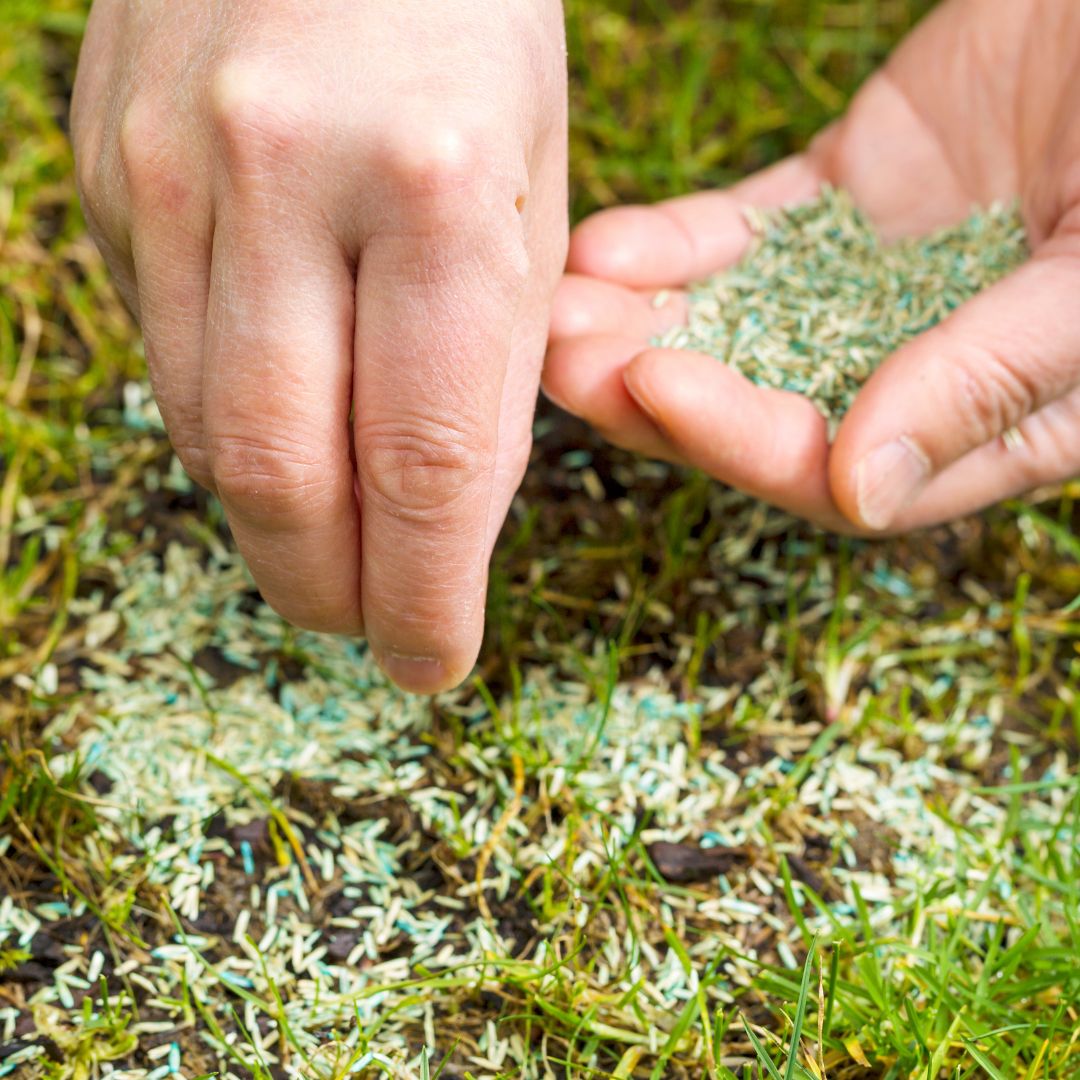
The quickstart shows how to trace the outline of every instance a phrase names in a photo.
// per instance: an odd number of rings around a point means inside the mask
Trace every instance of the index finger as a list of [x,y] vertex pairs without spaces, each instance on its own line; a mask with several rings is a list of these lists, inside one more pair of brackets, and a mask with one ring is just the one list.
[[635,289],[662,288],[698,280],[736,262],[746,251],[753,235],[744,215],[747,207],[774,207],[806,201],[817,195],[825,178],[817,158],[803,153],[780,162],[723,191],[706,191],[667,200],[651,206],[622,206],[600,211],[582,222],[571,238],[568,267],[571,272],[612,281]]
[[494,197],[495,205],[472,197],[469,185],[454,185],[406,209],[364,247],[357,296],[354,438],[361,496],[362,547],[361,590],[365,629],[375,656],[394,681],[411,691],[431,693],[454,686],[468,676],[482,639],[487,570],[488,528],[497,456],[500,404],[514,321],[528,272],[523,236],[512,190]]

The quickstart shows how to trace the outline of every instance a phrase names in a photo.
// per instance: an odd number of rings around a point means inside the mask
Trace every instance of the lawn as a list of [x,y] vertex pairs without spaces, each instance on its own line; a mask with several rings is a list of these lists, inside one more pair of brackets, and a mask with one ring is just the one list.
[[[547,1080],[1061,1078],[1080,1075],[1080,482],[1037,493],[969,520],[886,544],[838,540],[694,475],[615,452],[549,405],[540,407],[534,462],[494,558],[487,642],[473,681],[436,701],[407,697],[385,684],[360,643],[293,631],[259,601],[214,502],[192,486],[174,459],[149,394],[138,336],[81,225],[63,126],[85,5],[77,0],[4,0],[0,42],[0,1077],[371,1077]],[[927,4],[893,0],[568,0],[573,213],[720,184],[784,155],[828,121]]]

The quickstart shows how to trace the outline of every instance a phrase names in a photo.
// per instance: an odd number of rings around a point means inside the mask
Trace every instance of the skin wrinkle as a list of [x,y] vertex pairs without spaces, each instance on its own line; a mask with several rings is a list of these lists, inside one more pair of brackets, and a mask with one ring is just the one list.
[[1008,89],[1002,86],[1002,73],[1008,70],[991,41],[980,31],[979,18],[971,18],[958,30],[951,24],[959,21],[960,4],[944,5],[929,16],[927,21],[949,22],[955,52],[950,58],[946,81],[951,87],[949,94],[956,110],[983,117],[984,112],[997,113],[999,123],[990,125],[996,130],[990,138],[983,137],[983,124],[972,126],[970,141],[955,140],[947,122],[949,114],[941,109],[937,97],[943,90],[925,79],[919,78],[918,61],[904,44],[880,72],[904,98],[923,127],[932,137],[944,161],[948,162],[958,182],[971,200],[983,201],[999,197],[1001,187],[1015,186],[1018,164],[1014,156],[1009,155],[1010,176],[998,182],[998,190],[988,190],[980,179],[988,173],[985,146],[1013,145],[1015,130],[1010,124],[1009,103],[1019,99],[1019,80],[1011,78]]
[[[430,283],[420,282],[394,283],[400,299],[399,308],[405,320],[418,320],[424,315],[438,314],[444,335],[427,349],[425,367],[419,371],[400,372],[396,366],[395,345],[399,339],[396,327],[391,324],[373,332],[373,343],[385,347],[373,351],[385,353],[381,363],[371,359],[369,371],[381,370],[389,381],[408,387],[423,398],[425,387],[433,387],[436,393],[431,396],[440,401],[442,393],[461,386],[465,373],[456,361],[465,348],[472,347],[486,339],[477,333],[478,329],[468,315],[468,307],[462,307],[456,300],[475,302],[478,291],[441,286],[441,276],[439,281]],[[490,381],[483,372],[473,370],[474,381],[462,389],[471,396]],[[441,302],[436,309],[424,302],[433,286],[439,286],[441,294],[447,302]],[[493,291],[485,298],[494,304],[501,300],[505,291]]]
[[1076,432],[1080,422],[1080,391],[1075,391],[1069,395],[1039,411],[1021,425],[1021,433],[1032,443],[1045,441],[1051,444],[1038,454],[1030,452],[1025,455],[1025,485],[1029,488],[1045,482],[1039,471],[1039,458],[1067,462],[1076,450]]
[[[1080,420],[1080,393],[1074,392],[1021,421],[1017,426],[1024,442],[1019,449],[1007,448],[1000,438],[970,453],[955,466],[932,481],[924,496],[927,506],[943,517],[956,510],[958,492],[973,487],[973,477],[990,475],[998,479],[1001,486],[998,498],[1011,498],[1041,485],[1068,480],[1080,465],[1076,460],[1075,432]],[[909,529],[919,520],[907,515],[898,521],[897,529]],[[1047,470],[1047,461],[1060,462],[1058,474]],[[1051,429],[1059,434],[1049,434]]]
[[[1008,362],[1004,351],[996,348],[992,350],[984,348],[974,361],[962,361],[958,370],[960,385],[959,400],[965,403],[958,421],[973,425],[972,442],[984,443],[994,439],[1001,432],[1014,426],[1031,413],[1038,400],[1037,384],[1033,377]],[[939,461],[935,463],[939,469],[948,463]],[[954,351],[945,355],[957,355]]]
[[1000,440],[999,466],[1014,476],[1020,491],[1041,484],[1040,462],[1048,453],[1059,456],[1064,460],[1062,435],[1075,437],[1075,426],[1069,431],[1062,431],[1062,421],[1075,425],[1077,418],[1075,405],[1067,399],[1063,399],[1026,418],[1015,426],[1022,440],[1020,446],[1010,445]]
[[700,263],[700,252],[698,240],[696,235],[677,214],[670,213],[667,208],[662,205],[658,208],[671,223],[676,232],[681,235],[686,244],[690,259],[695,266]]
[[[293,343],[279,332],[268,333],[262,310],[262,294],[274,290],[294,275],[285,273],[272,256],[274,245],[265,233],[259,237],[259,247],[265,247],[266,257],[258,261],[254,270],[235,280],[218,274],[216,304],[210,308],[210,317],[230,327],[231,348],[237,352],[248,352],[256,355],[269,350],[283,356],[295,350],[302,338]],[[295,268],[300,274],[320,272],[324,264],[314,251],[309,258],[294,246],[292,253]],[[297,296],[302,302],[295,313],[317,322],[325,316],[316,298],[304,299],[305,293],[299,292]],[[342,282],[343,300],[351,299],[351,289]],[[273,387],[268,387],[266,392],[274,394]]]
[[[490,245],[454,258],[439,254],[438,246],[426,245],[424,249],[430,253],[430,261],[417,260],[411,264],[408,258],[397,261],[391,279],[410,305],[416,305],[415,315],[422,316],[430,289],[437,287],[446,299],[444,305],[449,315],[464,327],[470,324],[467,312],[474,300],[502,303],[506,295],[518,289],[524,276],[505,253]],[[388,234],[387,238],[399,243],[403,238],[398,234]]]
[[918,125],[921,133],[927,136],[956,185],[970,199],[976,199],[976,194],[966,179],[963,171],[951,155],[949,141],[942,139],[935,125],[930,118],[923,113],[918,103],[903,83],[892,77],[887,66],[881,73],[882,78],[910,110],[911,117]]
[[[421,228],[399,224],[384,224],[375,239],[382,243],[411,241],[411,251],[396,262],[392,272],[403,287],[436,285],[453,286],[462,295],[472,294],[473,290],[507,288],[527,280],[531,269],[525,230],[519,216],[509,208],[510,200],[505,192],[517,189],[500,183],[495,191],[492,184],[474,188],[472,198],[452,211],[442,210],[446,220],[433,223],[428,221]],[[491,207],[502,203],[506,208],[503,221],[492,221]]]
[[[388,511],[400,519],[425,521],[434,516],[442,518],[476,497],[478,488],[488,488],[495,455],[437,442],[428,434],[418,436],[414,433],[383,435],[367,430],[358,464],[364,486],[365,499],[381,499]],[[397,489],[393,491],[393,478],[397,475]]]
[[[306,490],[330,490],[323,466],[325,462],[321,449],[291,442],[278,436],[258,436],[239,431],[224,430],[217,433],[210,439],[209,449],[215,464],[215,475],[218,482],[222,482],[222,462],[227,459],[231,466],[226,475],[257,482],[261,479],[269,484],[287,489],[290,495]],[[292,478],[288,486],[283,483],[284,477]]]

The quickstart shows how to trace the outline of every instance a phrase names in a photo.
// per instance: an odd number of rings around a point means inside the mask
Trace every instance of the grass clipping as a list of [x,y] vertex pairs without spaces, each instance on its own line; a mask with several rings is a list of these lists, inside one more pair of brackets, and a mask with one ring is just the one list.
[[826,187],[815,202],[772,211],[747,210],[747,218],[757,238],[752,250],[738,265],[690,288],[688,322],[657,339],[657,345],[700,351],[723,361],[757,384],[804,394],[822,411],[834,429],[871,373],[899,346],[943,320],[960,305],[1019,266],[1029,255],[1025,231],[1017,206],[1000,204],[977,212],[960,224],[928,235],[886,244],[845,192]]

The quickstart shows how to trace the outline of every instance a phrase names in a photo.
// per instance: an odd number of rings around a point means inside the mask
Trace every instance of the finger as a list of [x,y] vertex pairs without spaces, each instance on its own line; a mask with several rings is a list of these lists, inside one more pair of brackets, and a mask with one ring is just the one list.
[[[182,153],[164,133],[170,130],[152,101],[137,96],[120,114],[111,114],[104,124],[88,117],[91,161],[98,160],[100,173],[95,186],[93,173],[86,183],[93,189],[110,171],[100,156],[102,145],[109,145],[113,182],[106,186],[111,197],[96,200],[101,222],[124,252],[117,280],[141,326],[150,380],[161,415],[180,462],[196,482],[212,488],[202,420],[202,370],[212,243],[212,205],[207,178],[190,169]],[[85,71],[86,80],[100,90],[99,72]]]
[[501,396],[514,322],[528,274],[521,226],[511,193],[505,206],[459,198],[465,187],[454,185],[455,195],[435,197],[371,239],[364,251],[357,296],[355,447],[361,488],[363,549],[362,586],[365,625],[373,651],[390,676],[406,689],[429,694],[458,684],[470,671],[481,644],[487,571],[487,532],[492,506]]
[[550,340],[584,335],[613,334],[639,339],[642,343],[686,321],[687,305],[685,294],[677,291],[638,292],[613,283],[581,275],[568,274],[563,277],[555,296],[550,325]]
[[629,363],[642,351],[641,339],[611,335],[592,335],[572,338],[557,342],[550,347],[544,367],[543,386],[545,394],[560,407],[588,422],[607,440],[622,448],[654,458],[683,463],[674,449],[629,393],[624,380],[624,373]]
[[624,377],[627,390],[673,446],[689,462],[730,486],[829,528],[851,531],[835,508],[829,492],[827,470],[829,448],[826,422],[816,408],[800,395],[756,386],[730,368],[703,354],[680,350],[654,349],[640,354],[626,369]]
[[177,216],[175,201],[165,194],[175,187],[158,185],[154,194],[147,190],[136,210],[132,232],[132,253],[139,298],[140,319],[150,380],[161,415],[176,455],[190,477],[204,487],[213,488],[202,416],[203,351],[206,332],[206,313],[209,300],[212,239],[210,201],[199,198],[197,206],[185,207],[185,216]]
[[859,526],[876,531],[891,529],[935,477],[966,455],[1002,435],[1032,413],[1065,394],[1080,381],[1080,320],[1073,315],[1080,290],[1080,258],[1058,251],[1036,256],[1009,277],[975,297],[937,327],[920,336],[892,355],[861,390],[835,441],[830,470],[834,495],[842,511]]
[[1080,391],[1074,391],[1024,419],[1006,435],[971,452],[930,482],[924,492],[908,510],[902,513],[895,526],[897,532],[920,528],[973,513],[987,506],[1045,485],[1060,483],[1080,475],[1080,442],[1075,435],[1080,428]]
[[211,472],[236,540],[266,601],[287,619],[303,627],[327,632],[361,632],[359,519],[353,480],[349,424],[354,306],[353,275],[333,237],[301,213],[254,217],[228,203],[219,211],[215,235],[207,325],[203,407]]
[[680,197],[649,206],[617,207],[599,212],[581,223],[572,237],[567,268],[572,272],[608,280],[633,288],[658,288],[691,282],[736,262],[745,252],[753,236],[743,213],[748,206],[773,207],[809,200],[819,192],[823,178],[815,159],[799,154],[753,176],[726,191],[710,191]]
[[514,323],[499,410],[498,451],[491,507],[488,517],[486,559],[489,563],[509,510],[530,461],[534,420],[554,295],[563,275],[568,241],[568,186],[567,147],[562,125],[554,113],[550,130],[541,135],[530,163],[530,197],[519,210],[530,262],[530,275]]

